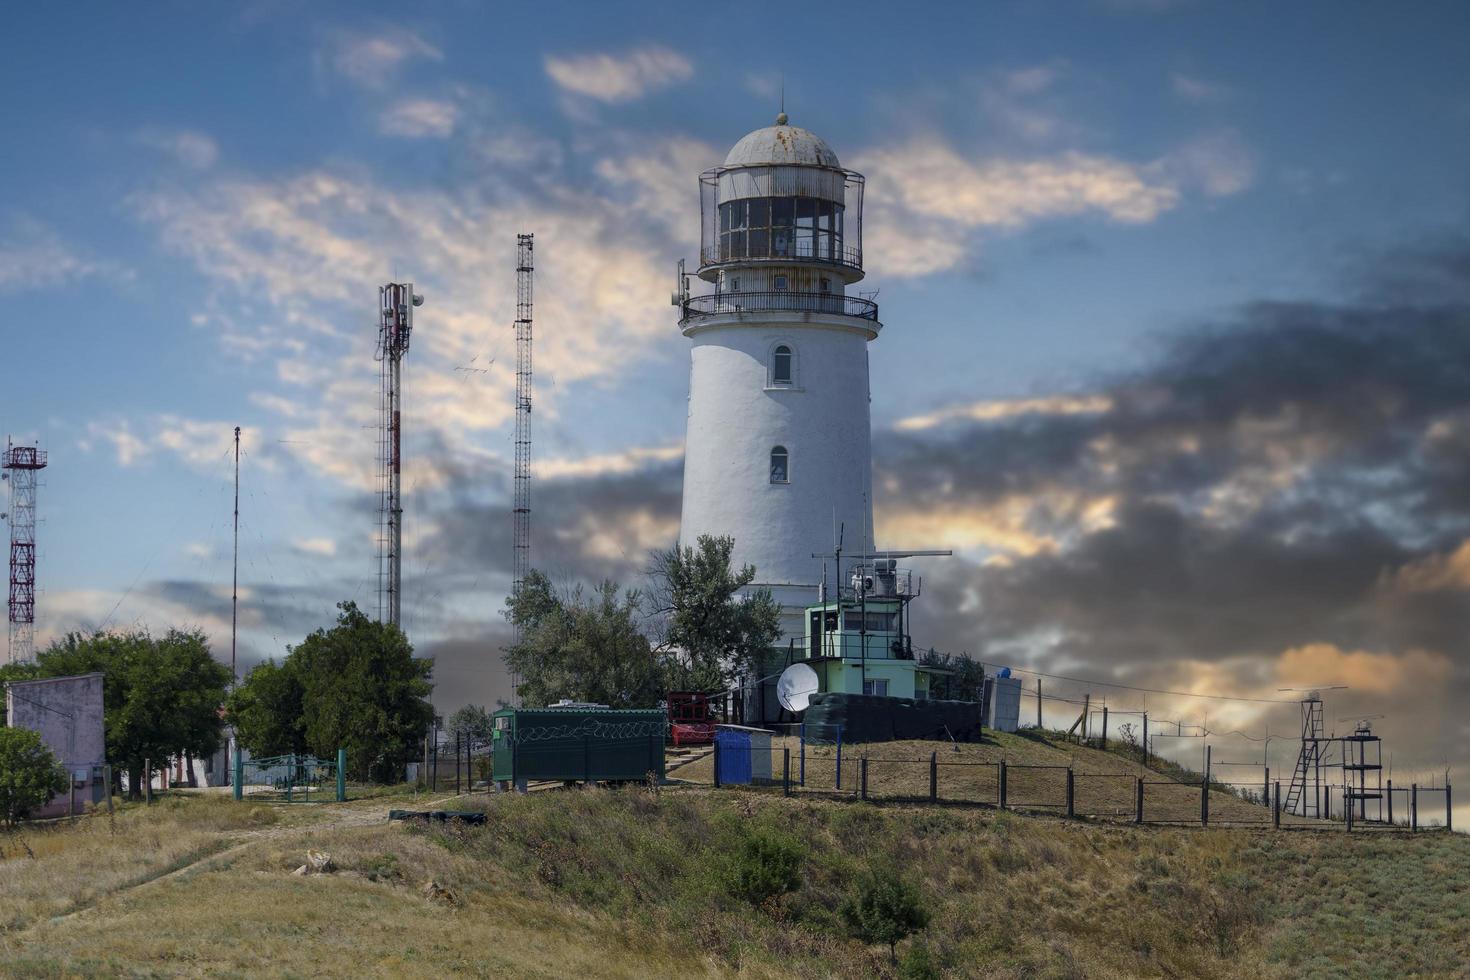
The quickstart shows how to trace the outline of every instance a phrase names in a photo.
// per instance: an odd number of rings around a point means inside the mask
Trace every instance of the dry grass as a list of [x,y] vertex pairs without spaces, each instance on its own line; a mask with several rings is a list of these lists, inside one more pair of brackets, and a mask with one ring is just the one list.
[[[115,838],[101,821],[29,836],[37,856],[0,861],[0,976],[222,975],[515,976],[890,976],[887,954],[849,938],[838,910],[868,868],[890,864],[918,887],[933,917],[927,930],[900,950],[922,945],[943,975],[958,977],[1215,977],[1456,975],[1470,951],[1470,841],[1450,835],[1336,835],[1145,827],[1048,819],[982,808],[881,805],[759,792],[630,788],[478,797],[491,819],[487,828],[407,827],[382,820],[391,799],[317,808],[264,808],[222,800],[176,800],[120,813]],[[750,835],[794,843],[804,855],[797,891],[754,905],[731,892],[728,871]],[[331,852],[338,871],[325,876],[294,877],[308,847]],[[159,875],[197,853],[228,848],[227,854],[139,889],[126,884]],[[80,905],[91,905],[80,916],[46,918]],[[1047,747],[1021,745],[1012,758]]]

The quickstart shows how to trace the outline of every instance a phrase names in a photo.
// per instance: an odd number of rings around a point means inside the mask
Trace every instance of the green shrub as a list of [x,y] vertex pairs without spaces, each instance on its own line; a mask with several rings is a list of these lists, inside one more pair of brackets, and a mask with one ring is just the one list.
[[792,835],[768,828],[757,828],[744,832],[740,842],[724,869],[724,883],[728,890],[755,905],[762,905],[796,889],[800,884],[804,853],[801,843]]
[[869,874],[860,885],[857,893],[844,904],[842,913],[853,935],[868,943],[889,945],[891,957],[896,964],[896,945],[906,937],[926,927],[930,917],[917,890],[906,882],[892,869],[880,869]]
[[0,732],[0,815],[6,826],[11,826],[26,818],[55,795],[66,791],[69,784],[68,776],[37,732],[20,728],[2,728]]
[[922,944],[916,944],[910,947],[899,963],[898,973],[901,980],[939,980],[940,974],[927,946]]

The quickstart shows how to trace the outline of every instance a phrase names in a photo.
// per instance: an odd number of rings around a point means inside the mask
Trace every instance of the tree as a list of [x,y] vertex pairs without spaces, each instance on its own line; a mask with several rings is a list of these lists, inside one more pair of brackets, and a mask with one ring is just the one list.
[[[416,756],[416,745],[432,722],[433,710],[428,700],[433,660],[414,658],[410,642],[397,626],[371,620],[350,601],[339,603],[337,625],[330,630],[319,629],[289,651],[286,665],[300,682],[301,697],[299,723],[305,746],[315,755],[329,757],[339,748],[346,748],[352,778],[389,782],[401,779],[407,762]],[[283,728],[288,720],[277,716],[272,723]]]
[[944,699],[980,702],[983,696],[984,666],[965,653],[957,655],[941,653],[931,648],[918,657],[918,664],[940,668],[953,672],[941,680],[937,693],[931,690],[931,697],[940,697]]
[[765,587],[747,591],[757,572],[751,564],[733,572],[730,562],[735,540],[728,536],[700,535],[695,547],[676,547],[654,554],[650,574],[654,583],[650,596],[651,611],[662,632],[662,647],[670,652],[679,651],[671,680],[688,689],[728,688],[737,678],[759,672],[762,662],[780,635],[780,606]]
[[262,662],[252,669],[241,684],[232,692],[227,702],[227,714],[234,727],[238,744],[257,758],[288,754],[309,754],[303,727],[303,685],[293,662],[289,660],[278,665],[273,659]]
[[492,736],[493,722],[491,715],[484,707],[468,704],[454,711],[449,717],[446,728],[448,735],[452,738],[464,738],[474,740],[487,740]]
[[543,572],[533,570],[524,578],[520,593],[507,599],[506,619],[521,631],[521,641],[506,650],[505,662],[521,679],[518,692],[527,706],[543,706],[564,698],[603,704],[616,708],[646,708],[656,705],[665,685],[661,660],[637,625],[641,597],[634,591],[623,592],[617,584],[606,580],[587,594],[580,586],[559,595]]
[[136,799],[146,778],[145,761],[159,763],[178,755],[204,756],[219,749],[221,724],[220,711],[230,679],[230,670],[213,659],[203,632],[172,629],[157,641],[147,631],[71,633],[37,655],[38,677],[57,677],[102,672],[107,760],[116,768],[129,772],[130,792]]
[[8,828],[24,819],[54,796],[67,790],[69,784],[68,775],[37,732],[20,728],[0,728],[0,816]]
[[897,963],[896,948],[898,942],[927,926],[930,917],[916,890],[891,869],[880,869],[870,873],[861,884],[857,894],[846,901],[842,908],[842,915],[854,935],[865,942],[888,944],[892,962]]

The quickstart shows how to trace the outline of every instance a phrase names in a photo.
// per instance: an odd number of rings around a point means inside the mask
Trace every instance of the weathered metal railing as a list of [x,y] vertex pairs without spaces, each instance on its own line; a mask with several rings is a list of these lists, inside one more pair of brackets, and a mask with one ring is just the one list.
[[879,318],[877,303],[864,298],[831,293],[811,292],[770,291],[766,292],[726,292],[690,297],[682,305],[682,322],[718,315],[746,312],[812,312],[855,317],[875,321]]

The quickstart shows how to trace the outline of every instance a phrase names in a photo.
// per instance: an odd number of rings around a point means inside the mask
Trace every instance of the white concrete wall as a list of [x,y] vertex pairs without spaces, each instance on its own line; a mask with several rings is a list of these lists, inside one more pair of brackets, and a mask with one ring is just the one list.
[[[871,460],[867,344],[871,331],[821,322],[822,316],[776,315],[719,318],[723,323],[691,325],[692,355],[680,541],[692,546],[701,533],[733,535],[735,542],[734,562],[754,564],[758,583],[813,585],[820,581],[823,563],[809,556],[832,551],[834,519],[845,524],[845,554],[861,554],[866,526],[871,535]],[[795,386],[778,389],[767,384],[770,351],[783,342],[796,351]],[[778,589],[777,598],[794,607],[787,633],[802,635],[801,606],[814,600],[815,588]],[[770,482],[770,450],[779,444],[789,450],[789,484]]]
[[[104,721],[103,674],[94,673],[78,676],[11,682],[6,685],[6,713],[8,726],[38,731],[43,741],[68,771],[76,791],[75,799],[78,806],[104,798],[105,786],[103,771],[106,753]],[[64,792],[39,811],[37,817],[55,816],[65,812],[71,797]]]

